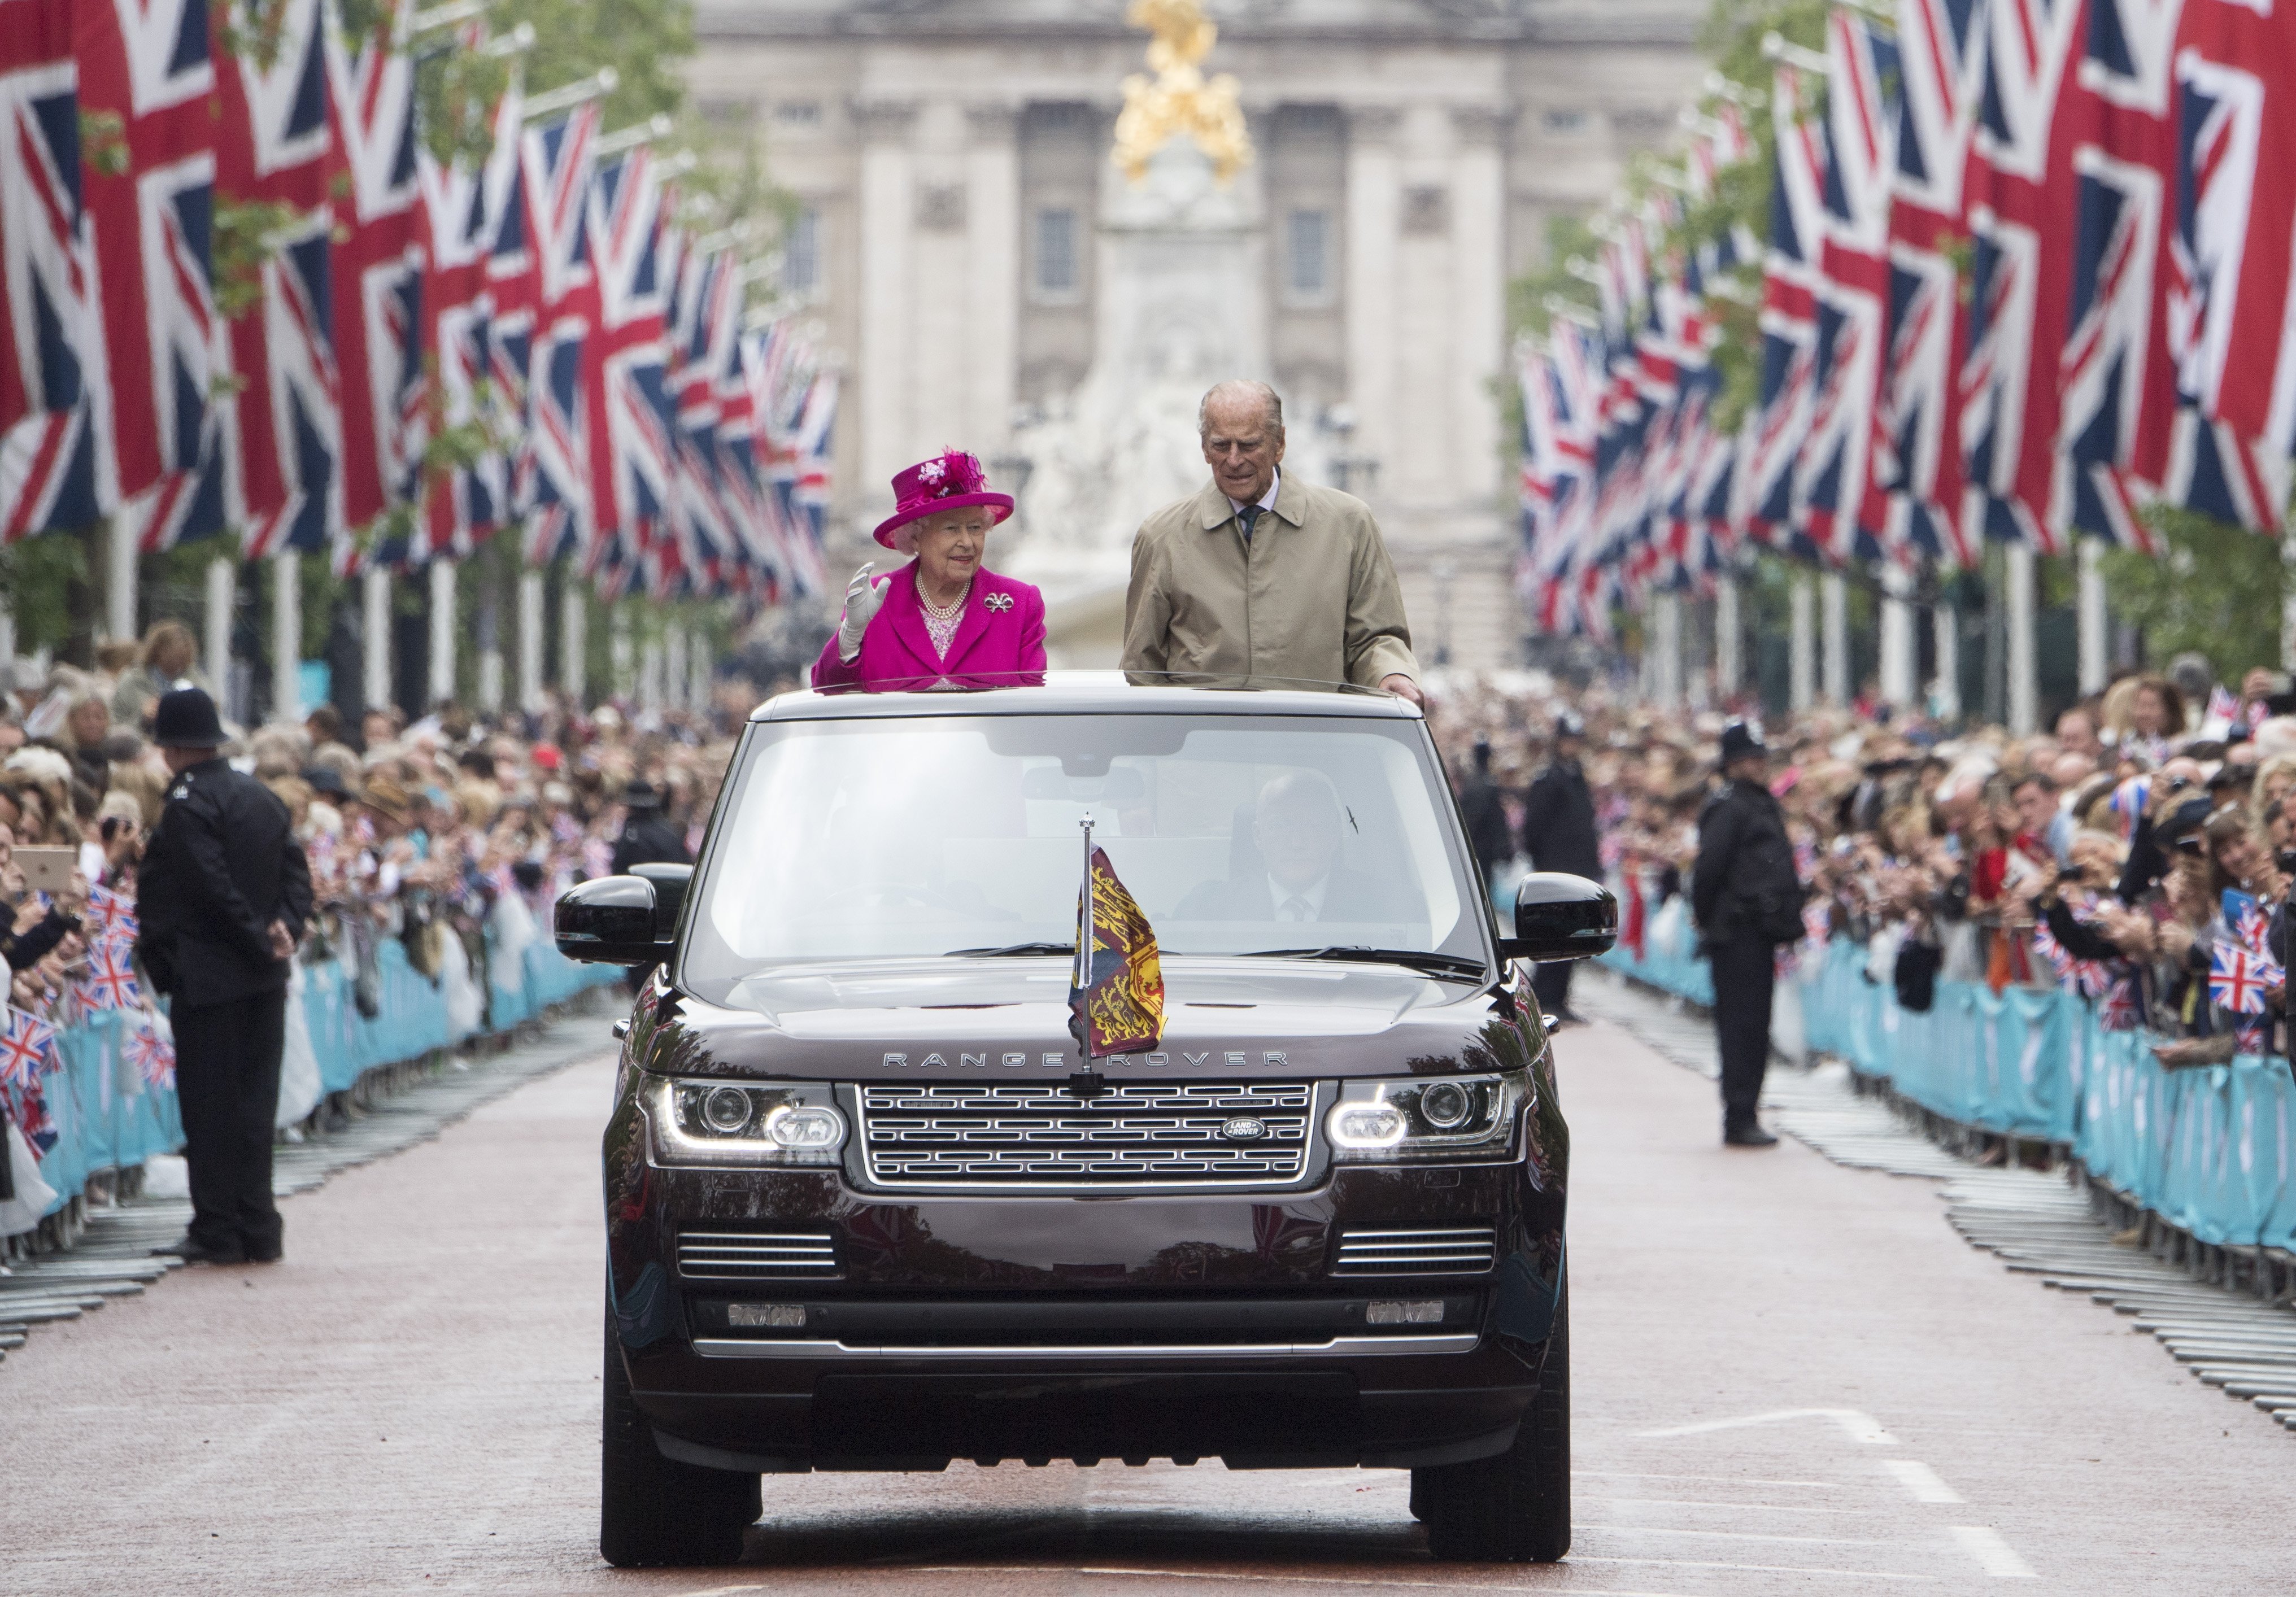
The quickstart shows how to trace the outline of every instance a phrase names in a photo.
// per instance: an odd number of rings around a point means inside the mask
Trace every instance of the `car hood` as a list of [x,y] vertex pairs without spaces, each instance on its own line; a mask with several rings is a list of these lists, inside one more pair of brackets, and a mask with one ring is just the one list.
[[[921,1070],[996,1081],[1077,1072],[1086,1065],[1070,1030],[1069,963],[1064,958],[939,959],[786,964],[730,984],[720,1003],[674,990],[640,1011],[660,1019],[635,1041],[648,1069],[676,1073],[865,1081],[914,1078]],[[1157,1051],[1095,1060],[1091,1067],[1113,1078],[1162,1079],[1369,1075],[1513,1068],[1529,1064],[1538,1020],[1515,1021],[1520,1006],[1486,988],[1385,966],[1258,958],[1173,956],[1161,962],[1166,992],[1165,1031]]]

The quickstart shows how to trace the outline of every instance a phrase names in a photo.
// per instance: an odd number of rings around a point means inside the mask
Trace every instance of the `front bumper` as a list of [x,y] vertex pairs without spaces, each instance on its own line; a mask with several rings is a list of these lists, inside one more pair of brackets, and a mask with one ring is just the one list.
[[[1521,1162],[1464,1167],[1335,1168],[1316,1191],[1283,1195],[887,1199],[855,1190],[838,1173],[632,1169],[638,1200],[610,1205],[610,1254],[617,1322],[636,1398],[668,1456],[727,1470],[939,1469],[953,1459],[1224,1458],[1231,1467],[1441,1464],[1503,1452],[1534,1394],[1562,1265],[1562,1197],[1538,1190]],[[802,1230],[831,1239],[834,1268],[810,1280],[700,1281],[680,1273],[680,1236]],[[1490,1226],[1489,1266],[1462,1274],[1347,1274],[1340,1241],[1359,1228]],[[755,1329],[757,1306],[803,1312],[800,1323]],[[1403,1305],[1423,1313],[1419,1323],[1398,1323]]]

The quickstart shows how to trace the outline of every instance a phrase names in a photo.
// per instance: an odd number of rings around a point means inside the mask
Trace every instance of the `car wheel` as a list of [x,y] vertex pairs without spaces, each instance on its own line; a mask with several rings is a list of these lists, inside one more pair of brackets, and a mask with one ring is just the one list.
[[1411,1511],[1426,1524],[1430,1550],[1437,1558],[1451,1561],[1554,1562],[1569,1552],[1571,1533],[1570,1439],[1568,1286],[1559,1289],[1554,1315],[1536,1396],[1510,1451],[1495,1458],[1413,1470]]
[[650,1424],[633,1400],[614,1318],[609,1309],[604,1331],[600,1552],[614,1567],[704,1566],[738,1562],[744,1531],[761,1513],[760,1478],[678,1463],[661,1455]]

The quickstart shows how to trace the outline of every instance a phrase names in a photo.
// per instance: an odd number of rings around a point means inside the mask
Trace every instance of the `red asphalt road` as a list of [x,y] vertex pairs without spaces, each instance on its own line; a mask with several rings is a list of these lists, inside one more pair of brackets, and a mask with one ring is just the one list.
[[608,1088],[604,1058],[521,1089],[439,1138],[289,1202],[288,1262],[272,1268],[192,1269],[76,1323],[41,1329],[0,1370],[0,1590],[39,1593],[426,1592],[1118,1594],[1412,1591],[1435,1587],[1627,1593],[1963,1593],[2037,1577],[2010,1591],[2223,1593],[2279,1588],[2296,1561],[2287,1498],[2296,1438],[2191,1379],[2122,1318],[2010,1275],[1948,1231],[1932,1183],[1838,1168],[1794,1143],[1764,1154],[1720,1151],[1712,1086],[1601,1024],[1563,1036],[1563,1086],[1575,1134],[1571,1233],[1578,1530],[1571,1561],[1556,1568],[1436,1566],[1409,1515],[1400,1471],[1228,1473],[1219,1466],[954,1468],[944,1475],[772,1477],[745,1565],[719,1571],[614,1572],[594,1556],[601,1249],[595,1141]]

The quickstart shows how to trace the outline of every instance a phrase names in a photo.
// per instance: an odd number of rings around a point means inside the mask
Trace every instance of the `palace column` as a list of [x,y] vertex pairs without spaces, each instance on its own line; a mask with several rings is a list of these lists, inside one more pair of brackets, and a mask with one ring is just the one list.
[[910,460],[914,220],[914,156],[910,143],[918,108],[912,102],[857,102],[851,114],[860,135],[858,288],[859,316],[858,402],[863,445],[860,492],[865,498],[882,496],[893,474]]

